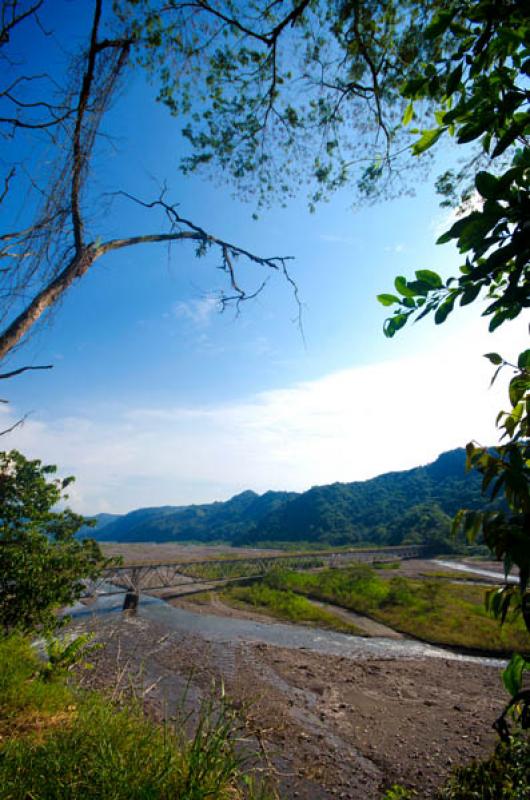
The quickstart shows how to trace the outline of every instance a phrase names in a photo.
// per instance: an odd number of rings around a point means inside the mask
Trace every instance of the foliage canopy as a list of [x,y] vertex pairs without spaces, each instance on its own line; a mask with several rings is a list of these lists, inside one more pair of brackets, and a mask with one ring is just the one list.
[[37,460],[29,461],[17,451],[0,452],[0,625],[5,633],[15,630],[29,631],[53,629],[57,623],[56,610],[61,606],[72,604],[83,592],[83,579],[96,577],[104,562],[99,546],[92,540],[77,541],[74,534],[86,520],[68,509],[61,511],[53,510],[60,501],[65,499],[64,490],[73,479],[56,479],[51,477],[56,471],[56,467],[43,465]]

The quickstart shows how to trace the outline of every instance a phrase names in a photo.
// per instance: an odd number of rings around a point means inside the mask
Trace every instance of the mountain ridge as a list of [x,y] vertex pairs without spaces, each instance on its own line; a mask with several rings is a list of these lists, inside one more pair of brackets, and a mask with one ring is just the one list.
[[431,463],[407,470],[388,472],[364,481],[340,482],[312,487],[304,492],[268,491],[261,495],[251,490],[246,490],[225,501],[185,506],[165,506],[136,509],[84,534],[103,542],[161,542],[176,541],[225,542],[237,546],[248,546],[292,542],[336,545],[351,544],[384,544],[419,543],[437,544],[443,549],[451,546],[449,535],[451,518],[460,507],[479,508],[484,502],[480,492],[481,475],[465,472],[465,450],[458,449],[443,453]]

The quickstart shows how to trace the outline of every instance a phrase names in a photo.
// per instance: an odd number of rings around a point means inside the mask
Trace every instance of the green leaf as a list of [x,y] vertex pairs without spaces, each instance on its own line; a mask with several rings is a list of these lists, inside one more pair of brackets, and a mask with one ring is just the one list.
[[502,193],[502,185],[499,179],[493,175],[485,171],[479,171],[475,179],[475,185],[482,198],[494,200],[498,198]]
[[492,157],[495,158],[504,153],[507,148],[514,144],[516,139],[524,131],[524,124],[517,120],[505,131],[499,139],[492,153]]
[[416,280],[414,281],[410,281],[408,284],[409,289],[415,292],[415,295],[419,295],[427,297],[429,293],[433,287],[427,282],[420,280]]
[[505,321],[509,318],[508,313],[504,310],[503,310],[496,313],[492,318],[489,324],[488,329],[491,333]]
[[423,131],[421,138],[414,143],[411,150],[412,150],[413,155],[418,155],[424,152],[434,145],[444,131],[444,127],[437,128]]
[[479,283],[467,285],[462,295],[460,303],[461,306],[464,306],[474,301],[480,292],[482,285]]
[[433,288],[442,288],[443,285],[441,277],[436,273],[430,270],[419,270],[414,273],[419,280],[428,284]]
[[411,289],[408,285],[406,278],[403,276],[397,276],[394,282],[395,287],[398,292],[403,296],[412,298],[416,296],[416,292]]
[[443,244],[448,242],[452,239],[460,239],[468,229],[472,229],[475,225],[484,223],[483,215],[480,212],[474,211],[462,218],[457,220],[448,231],[447,231],[438,238],[436,244]]
[[468,511],[465,516],[464,521],[464,532],[469,543],[473,543],[476,539],[480,530],[482,522],[482,512]]
[[447,96],[449,96],[454,93],[454,92],[459,85],[461,81],[463,68],[461,62],[456,68],[449,76],[447,81],[446,92]]
[[497,353],[491,352],[493,353],[490,353],[484,354],[484,357],[488,359],[491,363],[495,365],[499,365],[502,364],[503,360],[501,356]]
[[406,324],[409,314],[398,314],[393,318],[394,326],[394,332],[402,328]]
[[453,309],[456,295],[452,295],[444,301],[439,307],[435,313],[435,324],[442,324],[446,319]]
[[518,653],[514,653],[512,656],[508,665],[502,673],[502,678],[504,686],[512,697],[516,695],[520,690],[522,686],[522,678],[524,670],[530,670],[530,661],[527,661],[523,656]]
[[458,130],[457,141],[460,144],[464,144],[473,141],[482,135],[486,130],[484,121],[481,119],[477,122],[473,122],[465,125]]
[[407,106],[404,113],[402,121],[403,126],[408,126],[410,123],[413,117],[413,103],[411,100]]
[[466,513],[467,513],[466,509],[459,509],[456,513],[453,519],[451,527],[451,535],[453,538],[457,536],[460,529],[465,518]]
[[385,293],[377,295],[377,299],[382,305],[386,306],[390,306],[400,302],[399,298],[391,294],[386,294]]
[[517,375],[510,381],[509,388],[509,397],[513,407],[517,405],[524,396],[528,390],[528,382],[526,378]]
[[502,364],[498,366],[496,370],[495,370],[490,382],[490,388],[494,384],[502,368]]
[[518,366],[520,370],[530,370],[530,348],[520,353],[518,360]]
[[435,38],[446,31],[449,27],[455,15],[455,11],[451,10],[441,10],[436,15],[433,20],[427,28],[424,34],[429,38]]

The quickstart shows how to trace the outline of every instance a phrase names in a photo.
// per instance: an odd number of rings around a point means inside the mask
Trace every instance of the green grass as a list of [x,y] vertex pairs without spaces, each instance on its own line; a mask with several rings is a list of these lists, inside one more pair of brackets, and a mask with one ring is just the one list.
[[332,613],[320,608],[306,598],[291,591],[284,591],[270,587],[265,583],[255,583],[250,586],[240,587],[233,587],[223,592],[222,596],[224,601],[235,606],[249,608],[258,613],[264,613],[279,619],[301,624],[308,624],[355,635],[362,635],[362,631],[353,624],[349,623]]
[[407,634],[435,643],[502,653],[529,649],[529,637],[521,619],[509,620],[502,626],[486,612],[484,605],[485,588],[471,584],[455,584],[434,578],[418,579],[407,579],[400,576],[385,580],[367,566],[361,565],[339,570],[325,570],[315,573],[303,573],[276,571],[266,579],[269,586],[277,590],[300,593],[339,605],[367,615]]
[[0,640],[0,711],[2,723],[0,745],[0,793],[3,800],[159,800],[264,800],[271,795],[245,774],[246,758],[239,747],[238,716],[224,697],[210,700],[200,708],[194,736],[187,735],[182,724],[158,725],[144,716],[138,704],[132,703],[118,707],[98,693],[81,691],[66,684],[64,678],[45,679],[41,664],[27,642],[17,637]]
[[13,636],[6,639],[0,638],[0,736],[4,737],[18,730],[29,729],[61,714],[74,702],[74,696],[71,688],[64,682],[48,681],[41,673],[42,663],[26,640],[20,636]]

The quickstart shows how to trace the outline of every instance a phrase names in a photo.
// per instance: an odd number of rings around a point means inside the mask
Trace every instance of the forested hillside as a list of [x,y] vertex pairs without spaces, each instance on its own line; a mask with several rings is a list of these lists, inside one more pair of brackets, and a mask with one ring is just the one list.
[[297,496],[295,493],[279,492],[268,492],[261,496],[251,491],[245,491],[227,501],[201,505],[139,509],[119,518],[96,533],[96,538],[102,541],[152,541],[163,542],[172,540],[231,541],[254,532],[261,520]]
[[433,464],[400,472],[388,473],[367,481],[317,486],[301,494],[269,491],[261,496],[248,490],[224,502],[178,507],[169,506],[140,509],[118,518],[95,530],[93,535],[100,541],[225,541],[235,545],[248,545],[285,542],[311,542],[334,545],[372,543],[378,544],[431,543],[443,549],[447,546],[451,518],[460,507],[477,508],[481,504],[480,475],[465,472],[465,454],[461,449],[442,454]]

